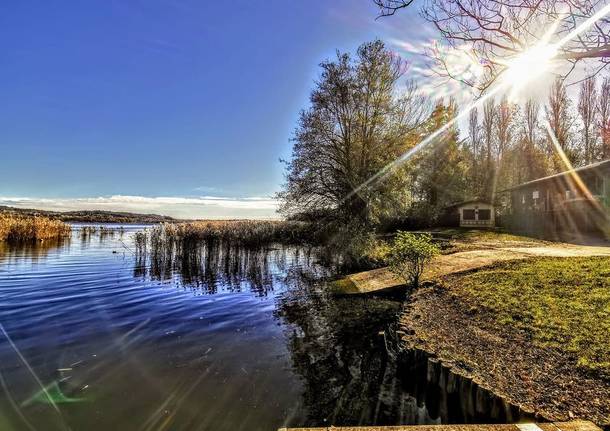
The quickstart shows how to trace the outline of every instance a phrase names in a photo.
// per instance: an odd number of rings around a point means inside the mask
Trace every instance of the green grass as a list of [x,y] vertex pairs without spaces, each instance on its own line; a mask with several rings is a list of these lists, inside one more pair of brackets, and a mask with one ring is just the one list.
[[577,366],[610,379],[610,257],[585,257],[580,258],[543,258],[525,261],[507,263],[459,277],[451,291],[466,301],[471,308],[490,311],[498,323],[519,329],[530,335],[534,343],[540,346],[556,348],[577,358]]

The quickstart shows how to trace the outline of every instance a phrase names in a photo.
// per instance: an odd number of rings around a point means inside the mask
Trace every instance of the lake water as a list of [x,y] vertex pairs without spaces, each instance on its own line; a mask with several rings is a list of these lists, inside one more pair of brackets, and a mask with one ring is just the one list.
[[136,260],[133,253],[134,226],[114,235],[82,235],[77,225],[70,240],[62,244],[33,247],[0,247],[0,430],[272,430],[285,426],[506,421],[517,419],[516,413],[492,400],[494,415],[477,408],[469,397],[480,397],[476,390],[449,388],[430,372],[430,366],[412,359],[406,366],[387,353],[388,334],[403,304],[398,300],[378,298],[334,298],[327,294],[323,280],[329,272],[316,262],[315,252],[278,248],[256,252],[241,252],[231,256],[208,256],[196,265],[160,267]]

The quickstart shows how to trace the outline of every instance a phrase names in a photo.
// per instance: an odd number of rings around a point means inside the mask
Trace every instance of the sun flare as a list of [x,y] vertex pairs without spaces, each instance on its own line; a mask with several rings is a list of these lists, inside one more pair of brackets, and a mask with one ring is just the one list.
[[539,77],[550,69],[554,58],[557,54],[557,48],[549,44],[542,44],[533,47],[527,50],[512,60],[505,63],[507,68],[502,75],[502,82],[510,88],[511,96],[513,96],[521,90],[526,84]]

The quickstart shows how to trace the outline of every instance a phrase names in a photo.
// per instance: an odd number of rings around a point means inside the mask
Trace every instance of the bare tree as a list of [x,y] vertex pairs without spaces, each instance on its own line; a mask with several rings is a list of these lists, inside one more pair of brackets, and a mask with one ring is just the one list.
[[[554,43],[561,41],[556,58],[571,63],[571,68],[566,72],[566,76],[572,71],[577,62],[587,59],[597,59],[596,67],[592,74],[596,73],[610,63],[610,20],[604,16],[582,31],[574,38],[572,33],[607,4],[603,1],[592,0],[426,0],[422,8],[422,16],[437,28],[449,46],[456,48],[465,45],[472,49],[477,61],[485,67],[486,71],[483,79],[472,77],[467,78],[452,76],[450,71],[443,62],[442,56],[435,56],[447,76],[457,79],[482,91],[488,88],[507,68],[506,63],[523,53],[527,48],[539,44],[545,37],[545,33],[557,25],[550,41]],[[373,0],[380,9],[380,16],[392,15],[411,4],[413,0]]]
[[582,127],[581,131],[582,135],[582,140],[583,160],[585,164],[590,164],[596,158],[597,134],[595,128],[597,121],[597,97],[596,82],[594,77],[590,77],[582,82],[580,86],[580,91],[577,109],[580,116]]
[[[574,120],[570,107],[570,102],[568,98],[564,83],[561,79],[557,78],[553,84],[545,107],[546,119],[562,152],[565,154],[572,163],[576,162],[575,152],[571,145],[572,129]],[[548,147],[549,155],[553,161],[555,171],[560,171],[566,168],[562,163],[552,142],[552,137],[549,137],[549,143]]]
[[540,104],[532,99],[528,99],[524,106],[522,119],[523,123],[523,141],[524,146],[523,150],[525,171],[526,171],[525,180],[533,180],[537,175],[536,168],[536,162],[534,159],[534,155],[536,152],[536,144],[538,140],[538,135],[540,127],[539,120]]
[[525,140],[528,146],[533,148],[535,146],[536,140],[537,131],[539,130],[539,116],[540,108],[540,104],[532,99],[528,99],[525,104],[523,112],[523,124]]
[[484,160],[484,176],[482,180],[485,197],[491,198],[493,191],[493,183],[495,174],[493,154],[494,143],[495,141],[496,113],[496,107],[494,99],[490,98],[483,106],[483,115],[481,125],[481,139],[484,146],[484,154],[482,157]]
[[322,63],[322,74],[310,96],[311,106],[301,113],[295,134],[292,160],[287,163],[286,184],[278,196],[281,202],[281,211],[288,215],[321,211],[331,212],[338,218],[368,222],[379,205],[399,208],[398,204],[393,205],[397,194],[404,196],[407,186],[395,184],[401,179],[400,175],[394,175],[374,189],[365,188],[354,194],[355,189],[408,149],[409,137],[417,126],[422,107],[426,105],[417,94],[414,86],[410,86],[402,96],[397,96],[397,83],[405,71],[403,61],[392,55],[380,40],[360,45],[355,58],[347,54],[338,53],[335,60]]
[[496,123],[497,121],[496,129],[497,133],[496,144],[496,155],[498,163],[500,163],[505,152],[511,147],[514,133],[514,120],[516,113],[516,106],[510,103],[504,97],[497,106]]
[[472,154],[472,167],[474,173],[477,167],[477,161],[479,156],[480,148],[480,132],[478,115],[478,111],[476,107],[470,111],[469,116],[468,128],[470,147]]
[[494,134],[496,115],[495,102],[492,98],[484,104],[483,110],[482,131],[482,138],[484,142],[485,146],[485,159],[489,164],[492,160],[492,151],[494,144]]
[[515,118],[518,112],[517,106],[509,102],[504,96],[496,107],[496,126],[495,131],[496,135],[495,144],[496,155],[495,164],[495,174],[494,176],[492,198],[496,190],[500,190],[514,183],[514,179],[518,176],[513,168],[514,163],[511,162],[514,154],[513,148],[513,144],[515,132]]
[[610,158],[610,78],[606,77],[602,83],[600,94],[598,100],[598,127],[601,140],[601,158],[604,160]]

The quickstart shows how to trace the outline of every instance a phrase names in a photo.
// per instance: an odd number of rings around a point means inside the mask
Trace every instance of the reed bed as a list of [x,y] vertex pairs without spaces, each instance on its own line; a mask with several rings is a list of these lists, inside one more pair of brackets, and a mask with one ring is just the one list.
[[182,223],[163,223],[144,230],[135,234],[136,266],[142,268],[149,266],[157,272],[165,272],[168,277],[172,269],[202,267],[218,256],[224,256],[223,263],[231,267],[241,260],[240,256],[246,252],[250,259],[264,254],[266,248],[272,244],[285,245],[313,245],[316,239],[314,231],[308,223],[288,221],[197,221]]
[[41,216],[24,216],[13,214],[0,213],[0,241],[5,241],[11,243],[23,243],[40,241],[57,240],[62,239],[70,235],[71,231],[70,225],[61,221]]
[[124,233],[124,227],[120,226],[120,227],[96,226],[84,226],[80,227],[80,237],[86,237],[100,233],[98,234],[101,236],[113,236],[117,233],[122,234]]
[[199,221],[184,223],[162,223],[136,235],[136,246],[143,247],[148,242],[151,248],[172,247],[179,243],[210,242],[220,242],[237,246],[250,247],[262,247],[273,243],[290,244],[312,244],[316,242],[314,231],[308,223],[292,221],[256,221],[247,220],[243,221]]

